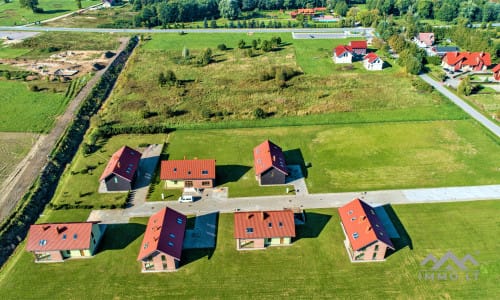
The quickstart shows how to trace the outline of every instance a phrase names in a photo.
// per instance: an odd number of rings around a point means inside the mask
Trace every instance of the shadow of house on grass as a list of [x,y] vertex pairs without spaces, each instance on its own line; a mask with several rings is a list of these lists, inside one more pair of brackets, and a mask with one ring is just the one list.
[[[393,228],[397,234],[396,238],[391,236],[391,240],[394,246],[395,250],[388,249],[386,253],[386,258],[390,256],[400,250],[408,246],[410,250],[413,250],[413,246],[411,238],[390,204],[382,205],[383,210],[384,210],[393,226]],[[391,235],[390,231],[388,235]]]
[[99,246],[97,253],[104,252],[108,250],[117,250],[126,248],[130,244],[140,237],[145,231],[146,225],[142,224],[132,223],[125,224],[107,224],[106,231],[102,240]]
[[216,186],[219,186],[229,182],[235,182],[237,181],[245,174],[251,169],[251,167],[242,165],[219,165],[221,166],[216,166]]
[[317,238],[325,227],[332,217],[331,215],[322,214],[313,212],[305,212],[305,224],[296,226],[296,236],[293,242],[295,242],[303,238]]
[[306,178],[308,177],[308,173],[306,165],[304,159],[303,155],[300,149],[291,149],[293,150],[288,150],[283,152],[285,159],[287,165],[300,165],[303,177]]
[[184,266],[196,261],[206,256],[209,261],[216,250],[219,213],[217,212],[207,214],[199,215],[193,218],[188,218],[181,260],[181,265]]

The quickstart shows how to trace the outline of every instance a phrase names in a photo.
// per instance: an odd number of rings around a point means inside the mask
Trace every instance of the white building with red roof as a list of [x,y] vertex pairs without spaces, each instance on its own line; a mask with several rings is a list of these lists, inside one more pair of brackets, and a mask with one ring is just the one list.
[[278,246],[291,245],[292,238],[296,236],[295,229],[294,214],[291,209],[276,211],[261,211],[239,212],[234,213],[234,236],[236,240],[236,246],[237,250],[263,249],[269,246]]
[[193,188],[198,189],[207,188],[211,188],[215,185],[216,173],[216,159],[195,159],[189,160],[183,159],[185,160],[166,160],[161,162],[160,180],[165,180],[165,188]]
[[384,261],[387,249],[395,249],[390,237],[383,224],[377,215],[375,209],[360,199],[355,199],[338,209],[339,214],[343,231],[346,238],[344,242],[351,261]]
[[372,52],[365,55],[365,56],[363,60],[363,66],[368,70],[382,70],[384,62],[383,61],[378,55]]
[[127,146],[124,146],[114,153],[108,163],[99,180],[105,186],[107,191],[114,191],[119,192],[128,191],[132,189],[133,184],[141,157],[141,153]]
[[353,55],[352,47],[344,45],[340,45],[336,47],[335,48],[333,52],[333,58],[335,63],[337,64],[352,63]]
[[367,41],[365,40],[357,40],[355,41],[350,41],[349,46],[351,48],[352,52],[353,55],[362,56],[366,55],[367,51]]
[[491,64],[491,58],[490,53],[486,52],[448,52],[443,56],[442,63],[442,67],[450,70],[457,71],[459,70],[463,72],[470,71],[485,71]]
[[493,74],[493,78],[497,81],[500,81],[500,64],[497,64],[492,70]]
[[427,33],[419,33],[418,37],[414,38],[416,39],[414,40],[418,47],[423,48],[432,47],[430,46],[434,45],[435,39],[434,33],[430,32],[425,32]]
[[96,250],[105,230],[105,226],[94,222],[84,222],[80,223],[56,223],[31,225],[28,234],[26,246],[26,251],[34,253],[35,258],[35,262],[60,262],[70,258],[86,258],[91,257],[95,254]]
[[283,152],[280,147],[269,140],[268,139],[253,149],[254,159],[254,165],[256,178],[260,185],[268,185],[285,184],[286,178],[288,175],[288,171]]
[[151,216],[148,222],[137,260],[141,262],[142,266],[142,272],[164,272],[177,270],[181,259],[187,219],[186,216],[168,207],[163,209]]

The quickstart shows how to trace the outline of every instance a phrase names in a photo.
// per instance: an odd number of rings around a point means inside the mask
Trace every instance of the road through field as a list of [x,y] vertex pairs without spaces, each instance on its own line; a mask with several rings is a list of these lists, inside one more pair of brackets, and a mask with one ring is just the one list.
[[40,137],[25,159],[17,166],[9,177],[0,188],[0,222],[11,213],[23,195],[27,192],[38,176],[43,168],[47,163],[49,155],[72,121],[75,113],[94,86],[97,84],[102,76],[120,52],[124,50],[128,42],[127,37],[120,40],[121,44],[116,54],[113,59],[106,68],[96,73],[95,75],[79,93],[69,104],[64,114],[58,117],[54,127],[49,134]]

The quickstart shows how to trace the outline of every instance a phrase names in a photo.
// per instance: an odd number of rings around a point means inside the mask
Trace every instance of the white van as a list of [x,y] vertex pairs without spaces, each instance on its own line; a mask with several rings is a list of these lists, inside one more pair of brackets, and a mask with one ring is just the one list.
[[181,195],[183,196],[179,197],[178,201],[182,203],[183,202],[193,202],[194,198],[192,195]]

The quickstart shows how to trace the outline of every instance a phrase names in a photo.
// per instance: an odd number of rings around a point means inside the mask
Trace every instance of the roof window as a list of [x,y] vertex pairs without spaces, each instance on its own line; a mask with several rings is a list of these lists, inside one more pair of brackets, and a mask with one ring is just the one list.
[[78,236],[76,233],[73,235],[73,239],[76,240]]
[[269,228],[272,228],[272,222],[269,222],[268,225]]
[[254,229],[251,227],[247,227],[246,229],[246,233],[253,233]]
[[208,175],[209,171],[208,173],[208,170],[203,170],[201,171],[202,175]]
[[65,240],[66,240],[67,236],[66,234],[63,234],[62,239]]
[[283,223],[281,222],[279,222],[279,226],[280,228],[283,227]]
[[348,216],[349,215],[353,214],[353,210],[349,210],[348,212]]
[[168,242],[168,246],[173,247],[174,245],[174,243],[172,242]]
[[43,239],[44,240],[40,240],[39,243],[40,246],[45,246],[47,244],[47,240]]
[[178,224],[183,224],[183,222],[182,218],[178,217],[176,221],[177,221]]
[[354,239],[357,239],[359,236],[360,235],[356,232],[355,231],[352,235]]
[[169,235],[171,238],[175,238],[175,234],[174,233],[170,233]]

